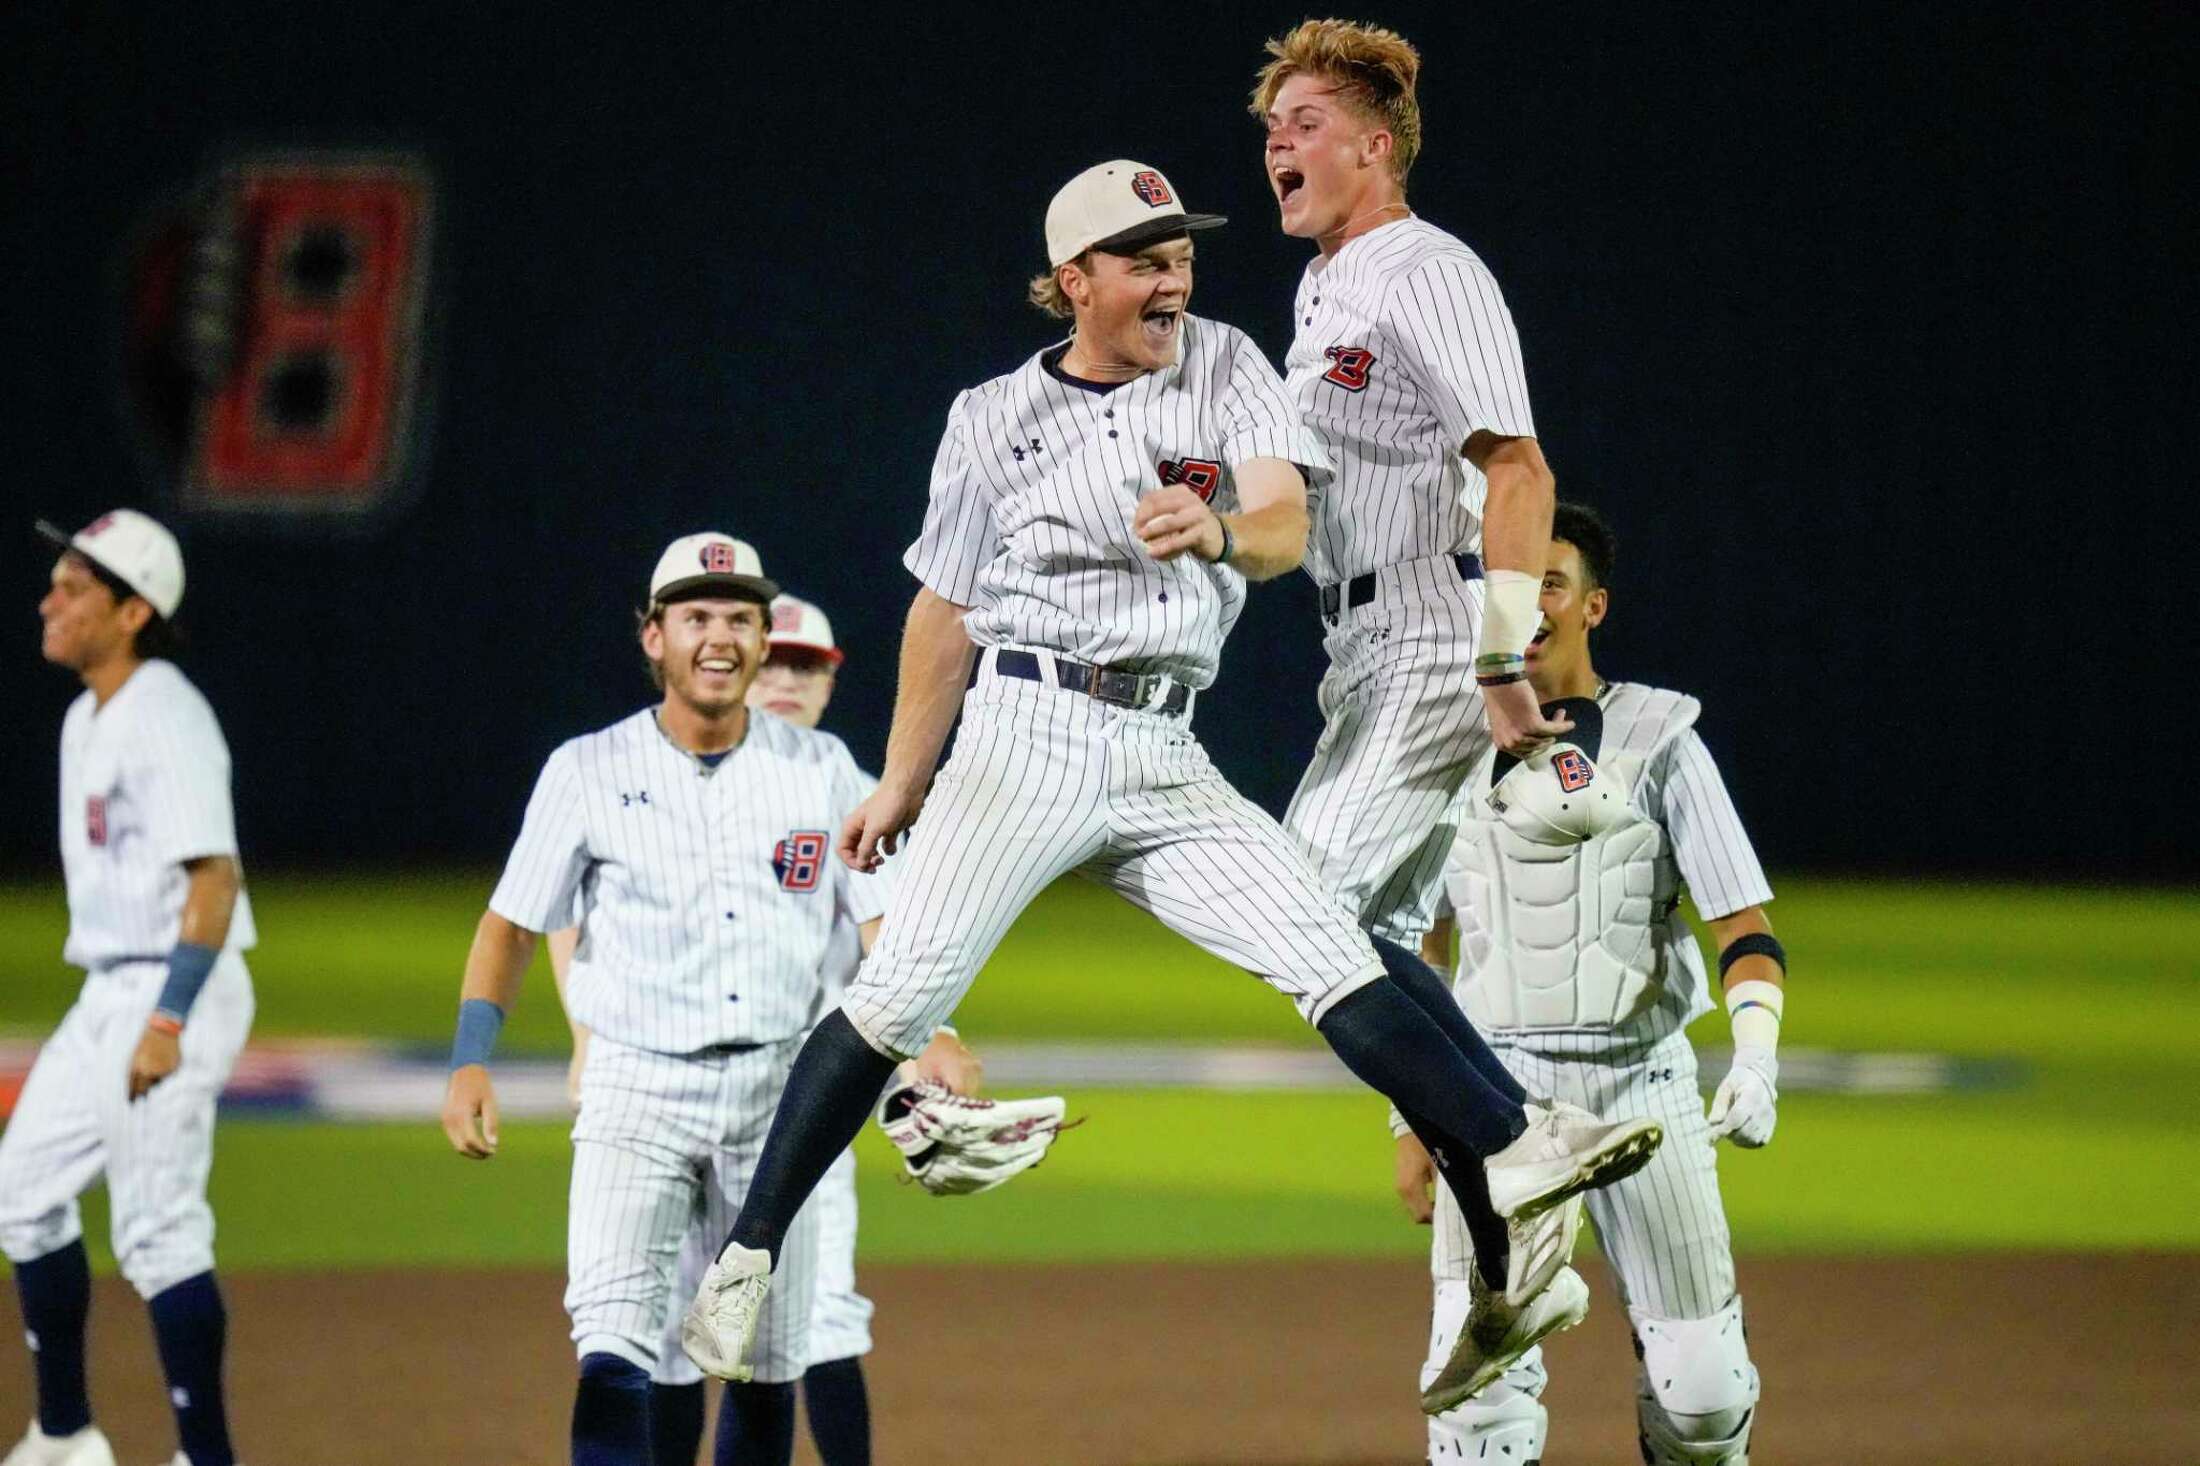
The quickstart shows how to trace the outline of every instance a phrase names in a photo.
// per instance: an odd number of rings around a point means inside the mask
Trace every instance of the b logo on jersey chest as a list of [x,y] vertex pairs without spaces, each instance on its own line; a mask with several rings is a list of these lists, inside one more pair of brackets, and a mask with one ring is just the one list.
[[1180,484],[1190,488],[1204,502],[1210,502],[1222,482],[1222,466],[1216,461],[1188,458],[1181,461],[1164,459],[1158,465],[1161,484],[1165,486]]
[[85,810],[87,840],[92,847],[103,847],[108,841],[108,829],[105,796],[94,795],[87,797]]
[[1354,346],[1330,346],[1323,355],[1332,363],[1322,379],[1344,387],[1347,391],[1358,392],[1364,390],[1369,382],[1371,369],[1376,360],[1375,354],[1365,348]]
[[784,890],[792,892],[807,892],[817,888],[823,871],[828,838],[823,831],[795,831],[776,843],[773,851],[772,866]]
[[1573,793],[1587,787],[1593,780],[1594,770],[1587,758],[1578,750],[1571,748],[1561,748],[1552,758],[1552,767],[1563,792]]

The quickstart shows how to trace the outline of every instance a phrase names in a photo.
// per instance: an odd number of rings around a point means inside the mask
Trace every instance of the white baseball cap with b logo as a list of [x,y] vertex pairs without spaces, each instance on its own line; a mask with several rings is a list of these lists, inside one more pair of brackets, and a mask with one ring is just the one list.
[[184,595],[185,577],[180,547],[172,533],[152,517],[131,509],[116,509],[99,517],[72,536],[44,519],[35,522],[39,534],[64,549],[78,553],[128,586],[130,590],[144,599],[163,619],[173,619]]
[[662,554],[650,581],[651,604],[708,596],[715,591],[768,604],[779,594],[777,585],[764,576],[758,554],[747,542],[719,532],[705,532],[677,538]]
[[790,595],[782,594],[771,602],[767,645],[770,650],[807,651],[837,666],[845,655],[837,646],[829,619],[818,606]]
[[1057,192],[1046,215],[1046,239],[1050,264],[1056,268],[1095,248],[1109,253],[1128,254],[1174,235],[1217,227],[1227,222],[1223,216],[1187,213],[1173,186],[1160,171],[1133,160],[1118,159],[1086,169]]

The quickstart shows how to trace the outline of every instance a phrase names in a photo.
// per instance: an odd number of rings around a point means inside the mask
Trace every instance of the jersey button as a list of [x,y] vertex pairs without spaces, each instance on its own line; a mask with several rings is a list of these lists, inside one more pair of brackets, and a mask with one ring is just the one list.
[[1114,429],[1110,429],[1107,434],[1109,438],[1114,439],[1119,437],[1118,431]]

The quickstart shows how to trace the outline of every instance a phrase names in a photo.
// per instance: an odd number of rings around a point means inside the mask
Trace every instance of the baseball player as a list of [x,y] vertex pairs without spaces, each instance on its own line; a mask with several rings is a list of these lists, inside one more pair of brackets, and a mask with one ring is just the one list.
[[[1648,1156],[1656,1126],[1563,1125],[1495,1092],[1425,1007],[1383,977],[1383,964],[1287,834],[1216,772],[1188,724],[1253,579],[1273,578],[1299,565],[1306,537],[1304,469],[1326,461],[1272,370],[1240,331],[1189,315],[1195,234],[1223,221],[1188,212],[1158,169],[1121,159],[1086,169],[1056,194],[1046,218],[1049,270],[1031,285],[1033,302],[1074,324],[1071,336],[956,400],[935,462],[925,526],[904,561],[921,583],[905,629],[897,704],[883,781],[842,829],[838,851],[854,869],[870,869],[926,811],[896,874],[893,912],[876,953],[803,1049],[740,1218],[686,1317],[682,1342],[707,1373],[737,1379],[749,1372],[749,1336],[797,1208],[856,1131],[896,1060],[917,1050],[949,1015],[1019,912],[1053,879],[1072,870],[1107,885],[1189,938],[1283,991],[1362,1079],[1392,1095],[1453,1174],[1487,1187],[1499,1213],[1533,1219]],[[963,719],[954,754],[933,783],[933,768],[959,708]]]
[[[809,1325],[810,1360],[800,1386],[813,1441],[824,1466],[866,1466],[870,1459],[869,1404],[860,1359],[870,1351],[872,1303],[855,1289],[857,1225],[855,1163],[852,1149],[837,1159],[808,1205],[817,1229],[816,1289]],[[771,601],[765,660],[746,693],[747,705],[804,728],[816,728],[830,701],[843,655],[825,612],[808,602],[783,594]],[[659,1466],[696,1461],[705,1420],[704,1377],[679,1346],[677,1309],[670,1311],[650,1381],[652,1460]],[[957,1094],[974,1094],[982,1082],[982,1063],[944,1026],[909,1069],[911,1079],[936,1081]],[[698,1287],[723,1235],[698,1212],[682,1241],[673,1298],[684,1303]],[[822,1003],[838,1003],[862,957],[857,928],[844,919],[835,925],[824,964]],[[563,1002],[578,926],[549,934],[553,973]],[[576,1105],[587,1052],[588,1029],[573,1021],[575,1048],[568,1089]],[[739,1440],[738,1425],[721,1425],[720,1440]],[[721,1406],[731,1410],[738,1397],[728,1393]]]
[[4,1466],[113,1466],[112,1448],[92,1420],[83,1360],[90,1284],[77,1198],[104,1174],[118,1268],[147,1303],[180,1439],[175,1466],[232,1466],[222,1380],[227,1317],[213,1268],[214,1221],[207,1198],[217,1100],[250,1028],[255,998],[242,954],[257,938],[238,858],[228,746],[207,700],[169,659],[186,578],[178,544],[166,528],[137,511],[115,510],[70,536],[41,521],[38,530],[61,549],[40,607],[43,656],[85,684],[63,720],[60,760],[60,840],[70,918],[63,958],[87,973],[80,995],[39,1053],[0,1143],[0,1244],[13,1268],[36,1375],[37,1417]]
[[[769,601],[777,592],[748,544],[720,533],[676,539],[656,564],[640,636],[662,702],[556,749],[541,772],[516,843],[468,955],[443,1124],[460,1154],[486,1160],[497,1150],[497,1114],[487,1061],[540,933],[581,920],[566,996],[573,1019],[589,1032],[575,1127],[566,1304],[581,1365],[571,1432],[574,1466],[637,1466],[650,1460],[649,1382],[672,1305],[678,1247],[700,1213],[718,1233],[740,1201],[800,1040],[822,1001],[820,974],[840,922],[853,923],[868,947],[882,906],[878,880],[831,860],[832,836],[869,788],[839,739],[748,710],[744,699],[764,660]],[[792,1458],[795,1383],[808,1364],[814,1221],[792,1220],[783,1250],[790,1284],[762,1322],[754,1382],[734,1389],[717,1458],[750,1466],[782,1466]]]
[[[1571,1098],[1606,1115],[1655,1117],[1669,1141],[1643,1171],[1587,1199],[1637,1339],[1640,1449],[1651,1466],[1745,1462],[1759,1379],[1748,1350],[1714,1159],[1715,1140],[1758,1148],[1773,1135],[1785,958],[1762,909],[1773,896],[1714,762],[1694,728],[1700,705],[1686,694],[1601,678],[1591,660],[1589,637],[1609,613],[1614,558],[1612,534],[1593,510],[1559,505],[1527,664],[1539,699],[1587,699],[1567,740],[1594,744],[1572,782],[1615,782],[1614,818],[1585,843],[1547,839],[1494,809],[1486,774],[1470,781],[1445,879],[1459,934],[1458,998],[1528,1090]],[[1469,1401],[1430,1420],[1431,1460],[1536,1460],[1545,1435],[1544,1370],[1533,1351]],[[1713,1006],[1703,959],[1678,906],[1685,887],[1712,930],[1736,1059],[1704,1116],[1686,1026]],[[1436,1307],[1425,1386],[1442,1367],[1469,1312],[1468,1241],[1447,1198],[1438,1194],[1433,1255]],[[1400,1192],[1424,1221],[1430,1208],[1428,1158],[1408,1133],[1397,1141]],[[1430,960],[1449,962],[1452,918],[1443,917],[1429,935]],[[1545,1295],[1587,1297],[1577,1280],[1564,1280]]]

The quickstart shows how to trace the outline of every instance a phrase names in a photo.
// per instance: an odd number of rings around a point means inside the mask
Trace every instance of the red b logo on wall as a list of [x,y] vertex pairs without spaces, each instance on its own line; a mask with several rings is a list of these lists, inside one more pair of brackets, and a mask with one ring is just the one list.
[[132,388],[160,446],[179,461],[184,496],[193,508],[298,513],[376,509],[409,478],[421,365],[432,191],[424,167],[407,157],[302,152],[236,161],[203,186],[194,205],[150,242],[135,281],[128,363]]
[[1570,747],[1558,749],[1552,760],[1552,767],[1562,790],[1567,793],[1579,792],[1590,784],[1594,777],[1594,767],[1579,750]]
[[1173,196],[1166,182],[1158,172],[1150,169],[1138,172],[1130,182],[1136,196],[1150,207],[1160,207],[1173,202]]

